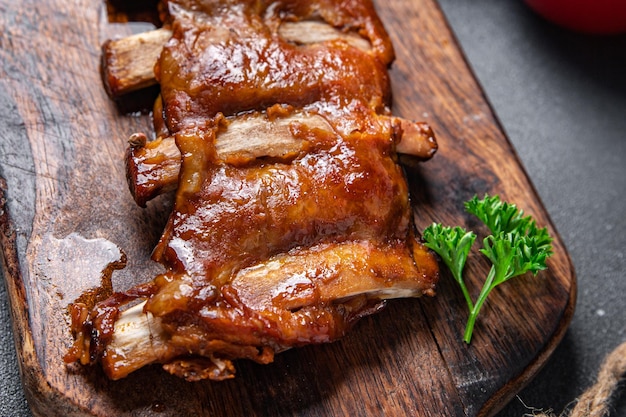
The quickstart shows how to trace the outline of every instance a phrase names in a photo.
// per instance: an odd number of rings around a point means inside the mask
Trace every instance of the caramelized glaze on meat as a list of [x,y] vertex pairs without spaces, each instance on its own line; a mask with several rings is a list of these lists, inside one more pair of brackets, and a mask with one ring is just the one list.
[[[334,0],[308,1],[167,1],[172,37],[166,44],[154,71],[162,89],[155,125],[160,137],[173,137],[181,156],[174,208],[152,258],[164,265],[167,271],[146,284],[111,297],[92,308],[78,304],[73,306],[75,345],[66,360],[101,361],[107,374],[115,380],[149,363],[159,362],[170,372],[190,380],[208,378],[216,380],[233,377],[232,359],[246,358],[267,364],[275,353],[296,346],[333,341],[342,336],[360,317],[379,310],[385,299],[433,294],[438,272],[434,257],[415,238],[407,184],[395,153],[397,129],[389,115],[390,84],[387,69],[393,58],[391,44],[369,1]],[[288,123],[290,136],[305,145],[279,158],[230,155],[227,161],[217,155],[217,134],[234,121],[256,113],[270,121],[285,120],[295,114],[322,116],[329,128],[320,128],[297,120]],[[373,46],[368,52],[340,39],[304,45],[286,41],[277,32],[282,21],[321,20],[341,29],[358,33]],[[124,328],[143,328],[150,343],[125,339]],[[144,304],[122,312],[133,299],[144,299]]]
[[[330,116],[337,116],[338,111],[362,111],[362,106],[371,111],[383,111],[389,98],[389,82],[386,70],[387,60],[393,52],[385,49],[379,53],[367,53],[342,41],[309,45],[295,45],[283,40],[277,32],[281,20],[311,17],[317,17],[320,10],[333,11],[329,14],[339,27],[346,25],[351,13],[363,17],[350,20],[358,23],[357,28],[380,25],[372,9],[355,2],[319,2],[278,2],[268,3],[251,1],[229,6],[226,13],[217,5],[225,2],[203,2],[205,13],[191,13],[170,1],[170,5],[174,13],[173,36],[164,48],[155,72],[160,82],[169,131],[173,133],[194,126],[202,126],[219,113],[228,116],[251,110],[262,110],[277,104],[287,104],[300,108],[309,108]],[[347,117],[358,126],[345,126],[350,129],[361,128],[361,117]],[[371,43],[388,45],[388,41],[373,38]],[[299,9],[306,14],[294,15],[292,9]]]

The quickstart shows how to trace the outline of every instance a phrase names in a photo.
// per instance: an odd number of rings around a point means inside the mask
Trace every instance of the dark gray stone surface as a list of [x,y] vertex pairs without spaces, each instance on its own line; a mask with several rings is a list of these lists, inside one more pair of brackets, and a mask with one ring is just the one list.
[[[560,412],[594,382],[596,372],[606,354],[626,339],[626,258],[626,36],[605,38],[585,36],[561,30],[546,23],[527,10],[521,1],[483,0],[439,0],[467,57],[564,241],[571,255],[578,277],[578,297],[576,313],[563,341],[540,374],[499,414],[505,417],[532,414],[530,407]],[[18,373],[5,285],[0,286],[0,416],[29,416]],[[612,416],[626,416],[626,394],[612,403]]]

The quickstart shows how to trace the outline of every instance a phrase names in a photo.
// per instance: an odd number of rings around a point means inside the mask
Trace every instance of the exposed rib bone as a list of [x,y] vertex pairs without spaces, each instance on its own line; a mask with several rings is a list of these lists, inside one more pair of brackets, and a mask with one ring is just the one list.
[[155,362],[166,355],[168,350],[166,338],[159,318],[155,318],[152,314],[143,311],[145,301],[124,311],[115,323],[112,341],[107,348],[107,356],[106,360],[117,364],[121,364],[121,368],[134,370]]
[[[104,84],[110,96],[115,98],[131,92],[155,85],[156,81],[153,68],[165,43],[173,35],[170,29],[162,28],[120,39],[107,41],[103,45],[102,69]],[[371,50],[370,42],[353,32],[343,32],[323,22],[313,21],[301,21],[299,22],[283,22],[278,31],[279,35],[288,41],[298,44],[309,44],[327,41],[342,40],[353,46],[367,51]]]
[[300,21],[298,22],[283,22],[279,28],[278,32],[280,36],[289,41],[299,44],[310,44],[328,41],[341,40],[345,41],[351,45],[362,50],[367,51],[371,51],[371,45],[369,41],[354,32],[343,32],[326,23],[319,21]]
[[[236,118],[225,129],[218,132],[216,143],[217,157],[224,162],[235,165],[244,164],[254,159],[266,157],[278,159],[290,159],[306,149],[308,142],[292,134],[293,123],[298,123],[310,129],[320,129],[332,132],[332,128],[324,118],[315,114],[296,113],[286,117],[271,120],[262,115],[253,115]],[[180,153],[172,136],[150,142],[131,145],[126,155],[127,176],[131,192],[138,205],[145,206],[146,202],[160,194],[176,189],[180,167]],[[379,116],[383,118],[389,118],[389,122],[398,127],[399,134],[396,138],[396,152],[421,160],[430,159],[438,148],[432,130],[426,123],[414,122],[397,117]]]
[[125,94],[155,85],[156,81],[153,68],[165,43],[171,37],[172,33],[169,29],[159,29],[130,36],[122,39],[106,41],[102,47],[102,71],[103,81],[108,94],[112,97],[119,97]]

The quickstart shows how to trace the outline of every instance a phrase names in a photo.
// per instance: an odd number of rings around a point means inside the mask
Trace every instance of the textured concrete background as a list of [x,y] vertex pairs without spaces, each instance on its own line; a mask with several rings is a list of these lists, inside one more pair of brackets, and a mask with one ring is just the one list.
[[[518,0],[439,0],[466,55],[564,241],[571,255],[578,277],[578,299],[576,313],[565,338],[543,370],[500,414],[505,417],[521,416],[532,413],[531,407],[560,412],[594,382],[596,372],[605,355],[626,339],[626,260],[624,255],[626,239],[626,36],[603,38],[579,35],[555,28],[534,15]],[[0,287],[0,416],[30,416],[20,383],[13,343],[7,297],[4,285]],[[626,416],[626,394],[613,402],[612,416]]]

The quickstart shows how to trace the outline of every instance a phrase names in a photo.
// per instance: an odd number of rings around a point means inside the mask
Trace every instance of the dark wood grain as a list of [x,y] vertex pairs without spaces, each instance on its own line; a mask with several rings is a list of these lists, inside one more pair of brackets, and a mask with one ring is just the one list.
[[[395,115],[429,122],[438,136],[440,150],[434,159],[416,168],[407,168],[419,229],[434,221],[475,227],[477,223],[462,213],[462,203],[475,194],[496,193],[526,209],[557,238],[548,271],[509,282],[496,290],[483,309],[470,347],[461,338],[467,314],[462,296],[444,271],[436,299],[393,301],[383,313],[362,320],[350,335],[335,344],[293,350],[277,356],[275,363],[263,366],[241,361],[235,381],[185,383],[155,368],[144,369],[119,382],[108,381],[99,369],[65,365],[61,358],[71,343],[66,306],[79,294],[110,280],[116,290],[150,279],[159,269],[148,259],[170,208],[166,195],[139,209],[126,189],[122,157],[128,133],[149,128],[149,117],[121,115],[102,87],[98,68],[101,42],[111,37],[131,34],[128,26],[108,23],[105,5],[97,2],[49,0],[42,2],[0,0],[0,124],[4,127],[0,143],[0,225],[3,260],[24,387],[35,416],[175,416],[179,415],[326,416],[416,415],[425,416],[486,416],[494,414],[535,375],[562,337],[573,313],[576,291],[575,275],[569,257],[539,198],[469,68],[436,3],[431,0],[377,1],[379,12],[393,38],[398,56],[392,71]],[[467,273],[475,296],[489,265],[476,254]]]

